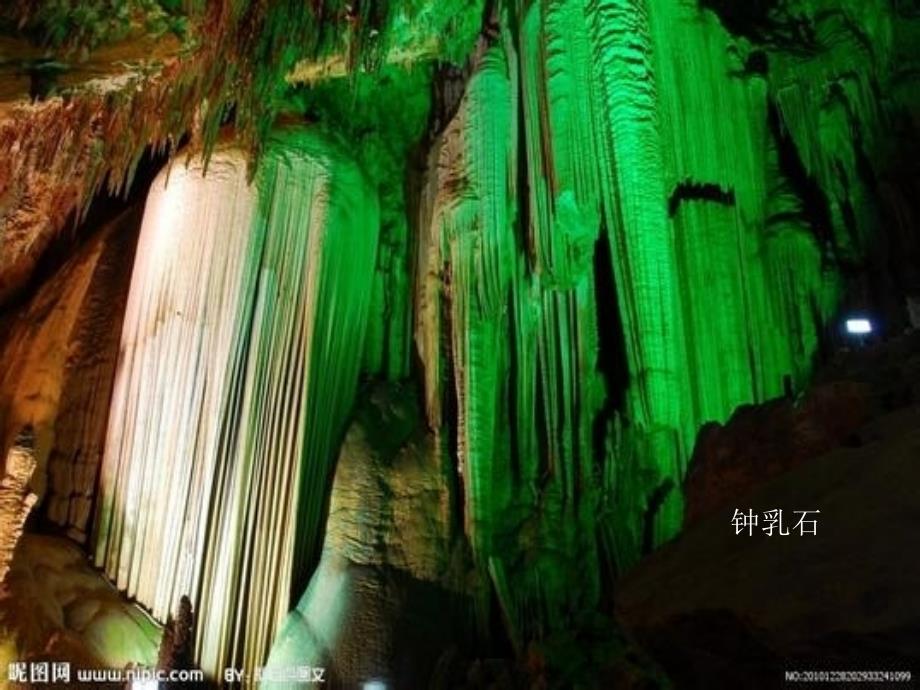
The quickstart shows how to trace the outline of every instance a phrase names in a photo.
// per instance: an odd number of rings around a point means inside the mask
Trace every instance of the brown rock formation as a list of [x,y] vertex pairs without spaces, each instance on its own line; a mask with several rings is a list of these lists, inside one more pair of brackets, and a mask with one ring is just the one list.
[[709,424],[700,431],[684,486],[686,525],[691,525],[725,505],[738,496],[809,459],[842,445],[867,420],[870,409],[869,388],[860,382],[839,381],[815,387],[799,404],[787,399],[779,399],[760,406],[743,406],[736,411],[726,425]]
[[93,494],[103,446],[112,388],[119,349],[122,321],[131,277],[139,216],[132,210],[105,230],[101,239],[103,247],[95,266],[91,282],[76,322],[61,385],[62,389],[55,426],[55,440],[48,460],[49,482],[44,504],[44,515],[53,523],[67,529],[68,535],[79,542],[85,541],[93,503]]
[[156,663],[160,628],[140,609],[127,601],[92,567],[79,547],[64,538],[30,535],[21,540],[7,578],[0,588],[0,659],[6,679],[7,661],[42,661],[70,662],[74,668],[120,668],[140,664],[151,667]]
[[23,431],[16,439],[6,456],[5,473],[0,481],[0,583],[6,578],[17,542],[21,537],[26,520],[37,498],[29,489],[28,485],[35,468],[34,441],[31,428]]
[[[29,488],[37,501],[44,501],[46,515],[52,523],[68,529],[73,538],[82,540],[90,513],[120,335],[121,324],[139,218],[133,211],[118,217],[84,245],[48,282],[41,287],[20,313],[8,319],[6,338],[0,345],[1,361],[15,363],[0,374],[0,449],[10,448],[16,435],[25,427],[33,430],[30,468],[8,459],[5,472],[8,485]],[[0,522],[0,542],[15,544],[16,522]]]
[[289,616],[278,635],[269,660],[269,669],[306,665],[326,667],[328,687],[357,687],[376,679],[391,687],[425,687],[440,655],[470,630],[476,621],[476,584],[452,514],[453,489],[440,438],[425,428],[412,389],[391,384],[370,390],[343,442],[332,491],[322,559],[296,609]]
[[0,306],[23,289],[49,244],[69,226],[108,177],[109,189],[116,189],[129,178],[148,143],[161,145],[169,137],[164,130],[170,93],[181,67],[175,57],[178,47],[175,41],[132,40],[101,50],[81,65],[66,65],[60,79],[68,97],[56,96],[33,102],[21,70],[11,66],[36,57],[36,48],[6,38],[0,46],[0,158],[4,164],[0,168]]
[[[179,607],[176,617],[170,616],[163,630],[163,635],[158,656],[157,669],[168,671],[193,668],[194,620],[194,616],[189,598],[185,596],[181,598]],[[169,687],[179,687],[178,683]]]

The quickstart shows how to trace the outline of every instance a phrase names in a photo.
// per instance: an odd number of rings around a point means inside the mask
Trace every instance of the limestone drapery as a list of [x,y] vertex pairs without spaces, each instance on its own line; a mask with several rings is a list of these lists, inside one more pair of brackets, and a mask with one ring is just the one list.
[[94,538],[95,559],[113,581],[162,620],[177,608],[181,595],[190,595],[198,617],[197,655],[203,669],[215,675],[225,667],[252,669],[263,662],[275,630],[306,577],[316,549],[331,467],[355,392],[363,345],[379,225],[376,196],[357,167],[341,151],[311,130],[289,129],[272,136],[253,184],[247,182],[246,155],[229,147],[219,147],[205,173],[201,164],[175,165],[156,180],[148,199],[128,305],[100,483]]

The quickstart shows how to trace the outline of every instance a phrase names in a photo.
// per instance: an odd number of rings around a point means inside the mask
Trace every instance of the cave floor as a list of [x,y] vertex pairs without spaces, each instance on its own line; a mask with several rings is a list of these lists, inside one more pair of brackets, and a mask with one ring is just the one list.
[[19,542],[9,573],[0,590],[0,666],[5,670],[10,661],[30,661],[69,662],[76,668],[124,668],[130,664],[155,667],[161,634],[161,628],[139,608],[125,599],[99,572],[93,569],[82,549],[68,539],[27,533]]

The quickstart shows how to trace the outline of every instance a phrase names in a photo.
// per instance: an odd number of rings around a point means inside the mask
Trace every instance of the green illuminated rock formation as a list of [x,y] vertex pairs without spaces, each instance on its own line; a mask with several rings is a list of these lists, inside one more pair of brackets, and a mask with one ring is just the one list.
[[[627,568],[644,552],[678,533],[683,512],[680,487],[697,431],[706,421],[724,421],[739,404],[765,400],[804,386],[843,291],[841,263],[865,252],[865,236],[879,230],[879,217],[864,186],[857,129],[876,132],[881,111],[897,112],[911,103],[903,94],[886,102],[877,93],[892,78],[895,35],[912,35],[893,11],[846,7],[829,16],[819,7],[802,7],[802,22],[816,26],[816,45],[797,53],[769,39],[732,33],[725,17],[682,0],[552,0],[540,3],[495,3],[472,53],[461,94],[437,71],[418,200],[402,194],[404,179],[380,181],[382,197],[404,202],[414,236],[413,330],[428,425],[447,438],[462,491],[458,512],[478,570],[494,588],[508,633],[516,645],[566,625],[597,604],[605,585],[603,574]],[[378,260],[387,305],[406,305],[401,272],[405,261]],[[358,98],[355,116],[366,128],[398,139],[390,120]],[[397,94],[419,74],[396,67],[376,82],[380,94]],[[851,42],[878,33],[879,53],[834,59]],[[297,620],[306,621],[324,574],[310,587]],[[403,372],[402,367],[380,366],[379,355],[368,358],[371,372]],[[279,658],[293,659],[289,637]],[[390,235],[401,250],[402,225]],[[308,98],[323,98],[315,86]]]
[[[598,595],[597,534],[600,529],[621,568],[637,557],[648,528],[655,542],[674,534],[681,518],[679,484],[696,430],[703,421],[724,418],[737,404],[776,394],[794,363],[792,352],[800,344],[776,334],[789,315],[780,310],[789,277],[772,270],[773,253],[798,252],[794,285],[805,303],[823,289],[821,256],[807,251],[809,236],[791,233],[768,252],[765,225],[767,159],[766,84],[731,78],[727,35],[712,17],[673,3],[601,3],[592,12],[580,1],[535,4],[518,17],[503,16],[493,44],[483,47],[456,116],[437,141],[429,162],[428,192],[421,208],[416,334],[424,370],[429,423],[444,424],[445,399],[455,398],[458,470],[464,479],[464,522],[476,556],[490,575],[515,632],[529,636],[547,621],[565,621],[564,610],[593,605]],[[622,391],[603,373],[601,343],[619,353]],[[735,129],[716,128],[711,107],[714,99]],[[715,202],[695,195],[711,186],[721,191]],[[657,491],[664,506],[651,516],[647,506]],[[677,32],[688,37],[676,52],[667,41]],[[614,419],[610,398],[623,400]],[[804,343],[805,358],[815,350]]]

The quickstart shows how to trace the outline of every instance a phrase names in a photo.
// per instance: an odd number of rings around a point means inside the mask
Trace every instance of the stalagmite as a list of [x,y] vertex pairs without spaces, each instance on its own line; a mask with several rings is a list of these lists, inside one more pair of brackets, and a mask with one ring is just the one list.
[[[457,417],[457,461],[464,485],[466,529],[481,567],[490,574],[514,635],[533,633],[578,598],[588,602],[596,595],[593,530],[590,515],[593,508],[591,431],[602,393],[596,369],[597,331],[591,263],[597,229],[597,208],[577,206],[584,191],[573,158],[560,158],[560,170],[532,176],[530,184],[545,213],[528,228],[519,214],[520,194],[519,65],[509,34],[485,51],[458,113],[437,144],[437,174],[430,178],[420,249],[416,333],[425,368],[429,422],[437,427],[443,420],[440,387],[445,379],[455,386]],[[526,145],[529,155],[550,159],[536,101],[524,104]],[[554,185],[555,198],[547,196],[547,177]],[[555,204],[561,207],[554,218],[549,210]],[[437,337],[439,331],[450,336],[447,342]],[[580,561],[580,573],[571,567]]]
[[444,439],[425,428],[412,387],[390,384],[365,388],[337,462],[322,557],[310,583],[276,637],[265,674],[278,682],[263,682],[262,688],[295,688],[296,684],[280,682],[287,669],[323,667],[326,683],[335,687],[362,687],[377,677],[389,687],[425,687],[433,668],[452,642],[466,636],[471,626],[473,605],[463,542],[455,527],[452,511],[456,499]]
[[162,172],[148,199],[122,338],[122,354],[115,388],[99,492],[95,531],[95,560],[119,586],[164,621],[188,594],[198,619],[196,653],[202,668],[213,675],[230,666],[250,670],[264,662],[270,641],[292,598],[301,592],[315,560],[331,466],[354,394],[363,345],[379,225],[377,203],[360,170],[337,148],[310,130],[288,129],[271,136],[253,184],[247,182],[247,156],[230,146],[220,146],[205,171],[199,162]]
[[31,428],[27,428],[17,436],[5,459],[3,476],[0,480],[0,523],[4,527],[0,533],[0,583],[5,579],[9,571],[16,545],[21,537],[26,520],[37,499],[36,495],[29,490],[29,482],[36,466],[34,441],[34,436]]

